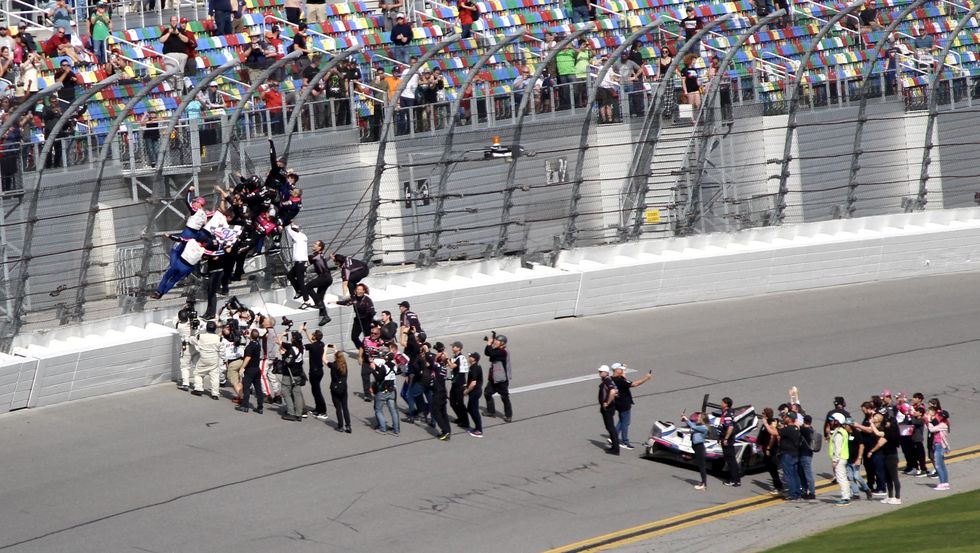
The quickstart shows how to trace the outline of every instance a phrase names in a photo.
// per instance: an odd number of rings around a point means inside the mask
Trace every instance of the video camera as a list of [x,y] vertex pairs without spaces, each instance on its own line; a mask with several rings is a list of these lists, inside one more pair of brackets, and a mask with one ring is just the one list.
[[196,332],[200,326],[200,322],[198,313],[195,308],[195,300],[191,299],[188,299],[183,308],[179,310],[177,315],[179,323],[185,323],[190,325],[192,331]]

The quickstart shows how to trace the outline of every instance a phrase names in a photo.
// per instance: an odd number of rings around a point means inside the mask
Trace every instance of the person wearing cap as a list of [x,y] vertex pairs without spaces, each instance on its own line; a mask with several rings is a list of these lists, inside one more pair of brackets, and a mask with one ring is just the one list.
[[614,455],[620,455],[620,444],[615,422],[615,401],[618,394],[616,386],[610,376],[610,367],[607,365],[601,365],[598,369],[600,380],[598,388],[598,400],[600,411],[609,439],[610,447],[606,449],[606,453]]
[[893,398],[892,393],[889,389],[883,389],[881,396],[881,406],[878,410],[878,412],[887,417],[894,418],[896,417],[897,411]]
[[26,22],[22,21],[18,24],[18,29],[16,37],[18,39],[22,42],[25,51],[37,51],[37,47],[35,38],[28,30],[28,26]]
[[248,67],[261,70],[267,68],[275,62],[276,58],[276,52],[274,47],[266,40],[264,35],[260,29],[256,27],[250,31],[250,42],[243,52],[243,63]]
[[483,438],[482,418],[479,409],[479,400],[482,393],[482,389],[484,380],[483,374],[483,370],[479,362],[481,358],[479,353],[473,352],[468,355],[468,367],[466,387],[462,392],[467,401],[467,411],[472,423],[469,433],[471,437]]
[[512,370],[510,358],[507,348],[507,336],[499,335],[494,331],[491,338],[485,338],[486,342],[484,353],[490,364],[490,370],[484,394],[487,416],[493,417],[497,414],[493,397],[495,394],[499,395],[504,408],[504,422],[511,422],[513,416],[512,407],[509,395],[509,385],[512,378]]
[[836,412],[829,415],[827,422],[830,428],[830,438],[828,442],[828,454],[832,462],[833,472],[841,491],[841,497],[835,504],[839,506],[845,506],[850,504],[851,489],[847,474],[847,463],[849,456],[849,442],[847,432],[845,428],[846,417],[842,413]]
[[617,394],[615,402],[615,407],[619,416],[616,428],[620,438],[620,446],[628,450],[634,449],[629,440],[629,428],[631,420],[631,410],[633,403],[631,389],[642,385],[652,379],[652,369],[637,381],[631,381],[625,377],[626,365],[617,362],[611,365],[612,379],[617,388]]
[[396,14],[395,23],[390,32],[390,37],[393,47],[393,54],[395,59],[400,62],[404,63],[408,63],[408,47],[413,39],[414,33],[410,23],[406,19],[404,13],[400,12]]
[[345,256],[335,252],[331,257],[335,264],[340,269],[343,288],[341,292],[346,291],[352,296],[354,295],[357,285],[365,278],[369,275],[369,268],[366,262],[349,256]]
[[383,357],[378,356],[370,359],[370,365],[374,380],[374,388],[376,392],[374,396],[374,405],[377,424],[377,431],[382,434],[386,434],[389,430],[384,411],[386,407],[391,420],[390,428],[393,436],[398,436],[400,432],[400,424],[396,408],[396,366],[392,363],[387,363]]
[[841,396],[836,396],[833,401],[833,409],[830,410],[825,417],[825,423],[823,433],[825,439],[829,440],[831,431],[831,417],[835,414],[841,414],[845,419],[851,416],[849,412],[845,409],[846,405],[845,399]]
[[449,404],[456,416],[454,423],[461,428],[469,429],[468,413],[463,392],[467,386],[469,365],[468,358],[463,352],[463,345],[460,341],[456,341],[451,344],[452,355],[448,358],[448,366],[451,371],[450,380]]
[[12,51],[14,50],[15,41],[9,34],[9,28],[5,25],[0,25],[0,48],[5,46]]

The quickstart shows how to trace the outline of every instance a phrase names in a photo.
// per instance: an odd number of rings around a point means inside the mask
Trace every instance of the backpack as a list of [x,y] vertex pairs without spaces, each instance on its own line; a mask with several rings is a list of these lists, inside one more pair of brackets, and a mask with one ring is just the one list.
[[812,437],[809,446],[813,453],[819,452],[822,448],[823,438],[822,433],[815,430],[812,434]]

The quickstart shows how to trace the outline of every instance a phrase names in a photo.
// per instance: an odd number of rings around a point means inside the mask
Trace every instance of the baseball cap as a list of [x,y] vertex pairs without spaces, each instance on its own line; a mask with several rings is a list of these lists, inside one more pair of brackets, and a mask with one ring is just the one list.
[[403,301],[399,303],[398,304],[399,307],[403,307],[407,309],[410,308],[410,305],[408,301]]
[[881,395],[883,397],[891,397],[891,391],[888,389],[884,389]]
[[598,372],[604,372],[609,373],[610,371],[610,367],[607,365],[602,365],[597,368]]
[[500,342],[506,344],[508,340],[506,336],[502,335],[497,335],[496,339]]
[[400,19],[399,18],[403,19],[405,18],[405,14],[402,12],[398,12],[396,15],[396,19]]
[[827,419],[830,421],[835,421],[839,423],[840,424],[844,424],[846,423],[846,419],[843,414],[839,413],[834,413]]
[[621,363],[617,362],[615,362],[610,366],[611,370],[625,369],[624,368],[624,367]]
[[373,362],[373,364],[377,367],[382,367],[386,364],[385,363],[384,359],[380,358],[375,358]]
[[209,87],[218,87],[218,84],[219,83],[211,81],[213,82],[209,83]]
[[480,358],[481,358],[480,354],[476,352],[473,352],[468,355],[468,356],[478,362],[479,362]]
[[454,347],[462,349],[463,348],[463,344],[459,341],[456,341],[452,342],[451,346]]

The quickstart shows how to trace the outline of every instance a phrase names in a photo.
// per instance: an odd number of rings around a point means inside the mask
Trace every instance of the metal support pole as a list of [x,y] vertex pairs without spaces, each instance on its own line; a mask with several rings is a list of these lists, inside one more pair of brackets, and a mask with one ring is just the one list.
[[[644,218],[645,198],[649,188],[649,176],[651,169],[651,164],[660,132],[664,98],[673,91],[666,89],[673,79],[662,78],[658,86],[651,109],[646,112],[638,144],[630,165],[630,169],[624,183],[625,201],[621,215],[621,224],[618,237],[623,241],[639,236]],[[667,70],[666,75],[673,75],[678,65],[692,48],[697,44],[714,28],[731,19],[736,14],[728,13],[707,24],[680,48]]]
[[[722,77],[726,72],[728,67],[746,42],[761,28],[785,15],[785,10],[781,9],[759,20],[740,35],[735,43],[731,45],[723,58],[715,75],[707,85],[707,94],[702,109],[712,109],[720,87]],[[705,163],[707,158],[708,140],[703,136],[695,164],[695,180],[689,191],[683,224],[690,230],[693,226],[693,216],[695,204],[700,203],[700,197]]]
[[839,21],[848,16],[858,9],[864,6],[865,0],[858,0],[847,6],[831,18],[810,41],[808,48],[800,59],[795,77],[786,92],[788,105],[788,117],[784,148],[779,177],[779,187],[775,202],[774,224],[781,224],[785,216],[787,187],[787,182],[789,174],[789,164],[792,158],[793,137],[796,130],[796,118],[801,84],[811,57],[816,51],[820,42],[828,33],[834,29]]
[[[331,58],[321,70],[313,77],[308,85],[303,88],[295,104],[293,112],[287,122],[286,127],[286,143],[281,155],[287,159],[291,144],[291,140],[301,116],[302,109],[305,105],[311,95],[316,83],[323,79],[329,72],[341,62],[352,55],[360,51],[364,46],[360,44],[356,44]],[[330,101],[329,108],[332,117],[334,111],[334,105]],[[353,109],[350,114],[353,118]],[[311,124],[311,129],[315,127]]]
[[[442,154],[440,160],[440,172],[435,201],[434,217],[430,240],[427,252],[418,252],[418,267],[424,267],[430,265],[434,262],[440,248],[439,242],[442,232],[442,223],[444,212],[445,197],[447,193],[452,151],[455,128],[459,120],[458,112],[461,105],[463,94],[467,88],[477,76],[489,59],[502,49],[520,39],[524,35],[514,34],[506,37],[496,44],[487,48],[483,55],[469,69],[462,83],[458,88],[459,92],[451,103],[450,110],[450,125],[446,135]],[[525,91],[525,97],[533,94],[533,90],[529,93]],[[430,116],[431,127],[435,127],[434,122]]]
[[[867,119],[866,112],[868,100],[869,81],[877,66],[882,51],[890,42],[889,38],[891,34],[904,20],[908,15],[923,4],[926,0],[915,0],[909,4],[897,15],[883,32],[881,37],[877,43],[871,57],[866,63],[862,72],[861,87],[859,91],[859,108],[852,150],[848,184],[846,215],[848,217],[852,216],[855,209],[854,205],[857,200],[857,176],[860,169],[859,158],[863,152],[862,148],[863,132]],[[896,69],[896,80],[898,75]]]
[[98,204],[102,186],[102,179],[111,148],[120,127],[131,114],[134,107],[140,101],[166,80],[176,74],[178,68],[172,67],[150,81],[131,98],[127,102],[110,125],[99,155],[99,166],[96,179],[90,199],[86,226],[82,244],[81,260],[75,298],[76,308],[74,312],[77,321],[82,319],[84,310],[85,292],[88,285],[87,279],[91,253],[94,247],[92,243],[96,218],[99,211]]
[[[587,101],[585,106],[579,145],[572,183],[572,188],[569,201],[569,211],[560,243],[560,249],[567,249],[573,246],[576,238],[576,222],[578,215],[578,204],[580,197],[580,192],[584,177],[583,173],[593,115],[592,107],[595,102],[597,93],[597,87],[589,87]],[[607,62],[600,67],[596,82],[600,82],[623,51],[638,39],[660,26],[664,21],[659,17],[654,21],[649,23],[627,37],[620,46],[611,53]],[[572,105],[575,104],[574,94],[575,88],[571,87]],[[557,253],[552,257],[555,263],[558,257]]]
[[383,119],[381,133],[379,140],[374,175],[371,182],[371,199],[368,207],[369,211],[366,224],[366,241],[363,249],[365,253],[363,259],[370,263],[374,256],[374,245],[377,235],[378,210],[380,206],[380,185],[383,174],[386,169],[385,157],[398,100],[411,79],[425,63],[448,46],[460,40],[460,34],[452,34],[437,43],[404,72],[398,86],[394,92],[386,101],[383,111]]
[[[945,69],[945,61],[953,44],[958,36],[980,8],[980,3],[976,3],[959,22],[949,36],[930,77],[927,90],[928,114],[923,154],[920,173],[919,188],[913,208],[923,210],[927,202],[926,198],[928,191],[929,169],[931,162],[931,152],[934,146],[932,135],[934,131],[936,118],[938,114],[936,87]],[[955,101],[951,96],[951,103]]]
[[[508,169],[507,180],[504,189],[503,205],[498,240],[493,252],[494,256],[499,256],[506,244],[510,224],[509,216],[518,163],[521,156],[520,145],[526,108],[533,95],[524,93],[516,120],[511,150],[512,159]],[[588,27],[578,30],[562,39],[545,59],[539,61],[532,76],[532,83],[536,82],[560,52],[589,31]],[[572,98],[572,87],[569,87],[569,94],[570,104],[574,106],[574,98]],[[552,97],[552,109],[556,101]]]
[[14,110],[4,122],[0,126],[0,137],[4,136],[11,126],[18,122],[25,114],[41,101],[55,93],[63,87],[62,83],[58,82],[36,93],[34,96],[29,97]]

